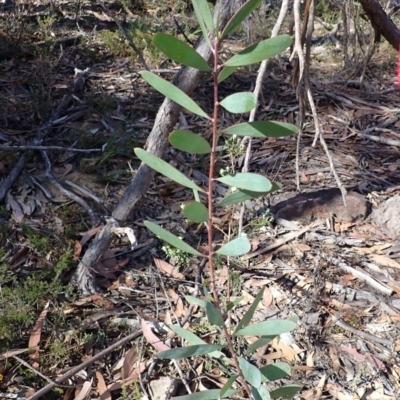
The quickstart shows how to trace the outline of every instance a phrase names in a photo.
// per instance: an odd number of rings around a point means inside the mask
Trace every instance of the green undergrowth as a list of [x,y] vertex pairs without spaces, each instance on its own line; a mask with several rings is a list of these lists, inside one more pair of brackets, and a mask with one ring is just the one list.
[[[72,260],[72,252],[69,250],[60,255],[58,259],[53,264],[47,263],[37,270],[27,270],[23,273],[16,273],[15,268],[5,261],[5,252],[3,248],[0,252],[0,272],[1,292],[0,315],[0,353],[9,349],[21,346],[26,347],[30,332],[46,303],[50,301],[50,310],[48,315],[49,329],[55,322],[60,325],[64,321],[59,319],[61,307],[60,298],[73,298],[72,286],[65,286],[61,280],[62,274],[70,267]],[[49,250],[49,244],[46,238],[39,235],[27,229],[28,244],[37,255],[43,257]]]

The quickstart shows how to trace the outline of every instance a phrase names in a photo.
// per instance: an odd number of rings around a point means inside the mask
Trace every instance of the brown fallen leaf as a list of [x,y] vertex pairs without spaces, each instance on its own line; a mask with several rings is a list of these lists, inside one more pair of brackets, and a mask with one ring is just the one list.
[[161,271],[168,275],[178,279],[184,279],[184,275],[177,270],[177,269],[167,262],[163,260],[154,257],[153,259],[157,268]]
[[31,364],[35,369],[39,367],[38,359],[39,361],[39,345],[41,337],[41,333],[43,326],[44,322],[46,318],[50,302],[48,301],[39,316],[31,332],[28,344],[28,348],[35,348],[35,352],[29,355],[29,357]]
[[384,255],[375,254],[371,254],[370,256],[369,254],[369,258],[378,264],[382,266],[396,268],[396,269],[400,269],[400,264],[396,261]]
[[169,347],[160,340],[153,332],[144,319],[141,319],[141,327],[143,331],[143,336],[145,337],[149,344],[151,344],[157,351],[162,352],[160,351],[170,350],[170,347]]
[[100,397],[100,400],[110,400],[112,399],[111,394],[107,388],[106,384],[105,383],[104,378],[100,371],[96,371],[95,373],[97,380],[97,387],[98,393]]

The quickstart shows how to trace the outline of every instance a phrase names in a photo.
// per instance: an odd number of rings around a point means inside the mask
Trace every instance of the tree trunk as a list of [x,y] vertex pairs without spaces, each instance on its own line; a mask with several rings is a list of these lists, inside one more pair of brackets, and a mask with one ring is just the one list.
[[358,0],[361,4],[373,27],[378,34],[382,34],[389,43],[397,50],[399,50],[400,40],[400,31],[387,14],[383,9],[380,4],[377,0]]
[[[108,221],[107,225],[99,235],[93,241],[80,262],[74,275],[73,280],[81,295],[86,296],[99,291],[95,281],[93,267],[100,259],[109,246],[113,237],[112,228],[116,227],[116,221]],[[158,112],[154,125],[146,144],[146,150],[162,158],[168,145],[168,135],[173,129],[179,117],[181,107],[166,97]],[[135,176],[117,205],[111,217],[124,222],[132,212],[135,206],[147,191],[155,172],[146,165],[142,163]],[[218,0],[213,12],[214,22],[219,15],[218,27],[222,30],[241,4],[243,4],[243,0]],[[186,93],[190,95],[199,83],[202,73],[196,69],[183,67],[174,80],[174,84]],[[211,58],[211,50],[205,41],[201,40],[196,49],[207,61]]]

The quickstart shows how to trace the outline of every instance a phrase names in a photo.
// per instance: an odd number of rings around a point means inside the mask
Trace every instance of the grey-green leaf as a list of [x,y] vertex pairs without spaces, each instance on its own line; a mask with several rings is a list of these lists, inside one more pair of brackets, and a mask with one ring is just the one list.
[[207,72],[211,69],[207,62],[197,51],[192,48],[186,43],[178,39],[173,36],[163,33],[156,33],[153,38],[153,41],[157,48],[161,51],[167,56],[173,60],[181,64],[198,69],[199,70]]
[[[193,333],[177,325],[170,325],[169,328],[187,341],[192,345],[195,345],[206,344],[206,342]],[[208,354],[210,355],[208,356],[225,361],[228,361],[227,357],[221,352],[219,351],[215,351]]]
[[238,360],[240,368],[247,382],[249,382],[253,387],[257,388],[261,386],[262,377],[260,372],[258,368],[250,363],[245,359],[241,357],[238,357]]
[[193,113],[200,116],[209,119],[211,119],[190,97],[181,90],[174,85],[163,79],[151,72],[147,71],[141,71],[140,73],[147,83],[148,83],[162,94]]
[[266,288],[262,288],[258,293],[256,297],[253,302],[244,315],[238,325],[234,332],[236,332],[245,327],[249,325],[256,309],[261,300],[263,296],[264,290]]
[[196,256],[201,256],[202,254],[186,243],[181,239],[171,233],[158,225],[153,223],[149,221],[144,221],[144,225],[152,232],[163,240],[175,247],[183,251]]
[[191,357],[196,356],[204,355],[221,349],[224,347],[221,345],[216,345],[202,344],[200,345],[196,345],[185,347],[176,348],[160,352],[156,355],[160,359],[178,359]]
[[249,65],[262,61],[275,56],[279,54],[285,50],[291,45],[292,41],[292,37],[285,35],[281,35],[257,43],[243,50],[239,53],[235,55],[224,64],[226,66],[233,67]]
[[218,83],[220,83],[226,79],[233,73],[237,70],[238,67],[229,67],[225,66],[220,72],[218,75]]
[[283,137],[295,134],[298,132],[298,128],[294,125],[288,123],[269,121],[256,121],[252,122],[248,122],[231,126],[223,131],[224,134],[240,136],[248,136],[257,138],[276,137]]
[[228,96],[219,103],[229,112],[234,113],[245,113],[250,111],[255,108],[256,104],[256,100],[255,95],[251,92],[239,92]]
[[222,38],[225,37],[231,33],[250,15],[260,4],[263,0],[249,0],[241,7],[231,19],[226,26],[221,36]]
[[235,256],[240,256],[249,252],[251,248],[251,245],[249,241],[246,237],[242,236],[240,236],[227,243],[221,247],[221,248],[216,251],[217,254],[234,257]]
[[206,0],[192,0],[194,11],[198,22],[202,31],[204,38],[210,47],[212,47],[209,37],[209,33],[214,33],[214,26],[211,11]]
[[[270,191],[262,192],[255,192],[244,190],[235,190],[235,191],[229,194],[224,198],[220,201],[218,202],[217,206],[226,206],[243,202],[270,193]],[[272,185],[271,189],[273,189],[274,185],[274,183],[272,183]]]
[[195,154],[209,154],[211,150],[210,144],[202,137],[190,131],[184,130],[175,130],[170,133],[169,137],[169,141],[171,145],[180,150]]
[[257,388],[252,388],[252,393],[254,400],[269,400],[271,399],[269,390],[265,386],[261,386]]
[[245,355],[249,355],[253,354],[256,350],[263,346],[267,344],[277,337],[277,335],[274,335],[270,336],[263,336],[261,337],[255,342],[249,346],[245,353]]
[[187,395],[175,397],[174,396],[172,400],[217,400],[221,398],[231,397],[235,395],[235,394],[239,392],[239,390],[229,390],[222,396],[220,396],[220,389],[209,389],[211,390],[202,391],[195,393]]
[[281,387],[277,389],[270,392],[271,399],[272,398],[277,398],[282,397],[283,400],[289,400],[293,398],[296,394],[298,392],[302,389],[302,386],[296,385],[286,385],[288,386]]
[[137,157],[146,164],[150,167],[156,171],[178,183],[186,187],[203,192],[203,190],[192,181],[179,171],[168,163],[156,156],[144,150],[139,148],[135,148],[134,151]]
[[236,332],[235,331],[235,335],[246,336],[266,336],[279,335],[283,333],[289,332],[295,329],[296,325],[293,321],[285,320],[281,320],[275,319],[277,320],[270,320],[261,322],[251,325],[245,327]]
[[228,303],[226,311],[228,312],[230,311],[243,300],[243,297],[239,297],[234,300]]
[[224,325],[224,321],[220,310],[211,303],[207,302],[206,307],[206,311],[208,322],[212,325],[216,326],[221,327]]
[[268,192],[272,187],[271,182],[265,177],[261,175],[253,173],[238,173],[234,175],[229,175],[215,179],[229,186],[254,192]]
[[281,362],[275,362],[277,363],[267,365],[267,366],[261,368],[260,371],[262,375],[262,381],[264,382],[275,381],[275,380],[282,379],[290,374],[290,367],[287,363]]
[[207,304],[211,302],[188,295],[184,297],[190,304],[194,304],[198,305],[203,308],[206,309]]
[[223,387],[220,392],[220,396],[221,398],[224,397],[225,393],[230,389],[233,383],[234,383],[237,378],[237,376],[236,375],[232,375],[228,380]]
[[191,201],[185,205],[183,212],[185,216],[187,219],[196,223],[200,223],[205,222],[208,220],[208,211],[206,207],[201,203],[196,201]]

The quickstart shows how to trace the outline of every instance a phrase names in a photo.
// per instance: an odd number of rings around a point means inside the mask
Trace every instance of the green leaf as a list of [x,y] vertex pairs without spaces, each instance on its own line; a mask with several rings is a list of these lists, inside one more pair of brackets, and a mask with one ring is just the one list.
[[230,20],[223,31],[221,38],[225,37],[231,33],[250,15],[260,4],[263,0],[249,0],[242,6]]
[[271,190],[272,186],[271,182],[265,177],[261,175],[253,173],[236,173],[234,176],[230,175],[215,179],[229,186],[254,192],[267,192]]
[[270,396],[272,397],[270,398],[275,398],[282,397],[283,399],[284,400],[288,400],[293,398],[297,392],[299,392],[302,388],[302,386],[296,385],[286,385],[288,386],[281,387],[275,390],[271,391]]
[[256,309],[262,298],[264,291],[265,288],[262,288],[258,293],[256,297],[253,302],[244,315],[238,325],[234,332],[236,332],[245,327],[249,325]]
[[208,220],[208,210],[202,203],[195,201],[191,201],[185,205],[183,212],[185,216],[187,219],[196,223],[200,223],[205,222]]
[[197,256],[201,256],[202,254],[186,243],[181,239],[177,237],[168,231],[156,224],[149,221],[144,221],[144,225],[152,232],[166,242],[179,249],[190,254]]
[[249,346],[245,353],[245,355],[249,355],[253,354],[256,350],[272,341],[273,339],[277,337],[277,335],[274,335],[270,336],[263,336],[261,337],[255,342]]
[[204,38],[210,47],[212,47],[209,37],[209,33],[214,33],[214,26],[211,11],[208,4],[206,0],[192,0],[194,11],[198,22],[202,31]]
[[179,171],[168,163],[156,156],[144,150],[139,148],[135,148],[134,151],[137,157],[146,164],[153,169],[163,175],[171,179],[177,183],[189,188],[203,192],[203,190],[192,181]]
[[174,85],[163,79],[151,72],[147,71],[141,71],[140,73],[147,83],[148,83],[162,94],[193,113],[200,116],[209,119],[211,119],[190,97],[181,90]]
[[209,154],[211,150],[209,143],[202,137],[192,132],[185,130],[176,130],[171,132],[169,136],[169,141],[171,145],[180,150],[195,154]]
[[229,312],[231,310],[243,300],[243,297],[239,297],[234,300],[228,303],[226,311]]
[[199,70],[207,72],[211,70],[211,69],[207,62],[197,51],[192,48],[186,43],[178,39],[173,36],[163,33],[156,33],[153,38],[154,45],[167,56],[173,60],[181,64],[198,69]]
[[[193,333],[177,325],[170,325],[169,328],[180,336],[192,345],[208,344],[206,342]],[[218,351],[214,351],[214,352],[209,353],[209,356],[224,361],[229,361],[228,359],[222,352]]]
[[282,189],[282,184],[278,182],[272,182],[272,187],[269,193],[271,193]]
[[255,95],[251,92],[239,92],[228,96],[219,103],[229,112],[234,113],[245,113],[250,111],[255,108],[256,104],[256,100]]
[[296,325],[293,321],[285,320],[281,320],[275,319],[277,320],[271,320],[265,321],[251,325],[245,327],[234,333],[235,335],[246,336],[266,336],[279,335],[283,333],[289,332],[295,329]]
[[223,326],[224,325],[224,321],[220,310],[211,303],[207,302],[206,307],[206,311],[208,322],[212,325],[219,327]]
[[215,252],[218,254],[234,257],[235,256],[240,256],[250,251],[251,247],[249,240],[245,237],[241,236],[236,238],[222,246],[222,247]]
[[211,303],[208,301],[204,300],[191,296],[185,296],[185,298],[190,304],[194,304],[198,305],[203,308],[206,309],[207,305],[207,303]]
[[236,381],[237,377],[236,375],[232,375],[228,380],[223,387],[220,392],[220,396],[221,398],[224,397],[225,393],[231,388],[232,384]]
[[261,378],[262,380],[261,374],[258,368],[250,363],[245,359],[241,357],[238,357],[238,360],[240,368],[247,382],[249,382],[253,387],[257,388],[261,386]]
[[292,41],[292,37],[286,35],[283,35],[261,41],[243,50],[231,58],[224,64],[225,66],[234,67],[249,65],[262,61],[275,56],[279,54],[285,50],[291,45]]
[[218,202],[217,206],[226,206],[239,203],[244,202],[251,199],[265,195],[271,192],[273,187],[273,183],[272,182],[272,187],[270,191],[262,192],[254,192],[246,190],[236,190],[228,195],[220,201]]
[[262,378],[263,382],[267,382],[274,381],[279,379],[283,379],[285,377],[290,374],[291,370],[290,371],[290,367],[287,363],[281,362],[275,362],[277,363],[266,365],[268,366],[262,367],[260,370],[261,375],[262,373]]
[[194,345],[186,347],[175,348],[158,353],[157,356],[160,359],[177,359],[186,358],[194,356],[198,356],[208,354],[214,351],[222,349],[224,347],[221,345],[216,345],[202,344],[200,345]]
[[174,396],[172,400],[217,400],[220,398],[232,397],[233,396],[240,391],[238,390],[229,390],[223,395],[225,396],[220,396],[220,389],[211,389],[209,390],[203,391],[187,395],[175,397]]
[[271,399],[269,390],[265,386],[261,386],[257,388],[252,387],[252,393],[254,400],[269,400]]
[[220,83],[230,76],[230,75],[236,71],[238,67],[228,67],[226,66],[219,72],[218,77],[218,83]]
[[283,137],[298,133],[298,128],[294,125],[286,123],[281,122],[267,121],[256,121],[254,122],[249,122],[237,124],[230,127],[223,131],[224,134],[240,136],[248,136],[257,138],[274,137]]

